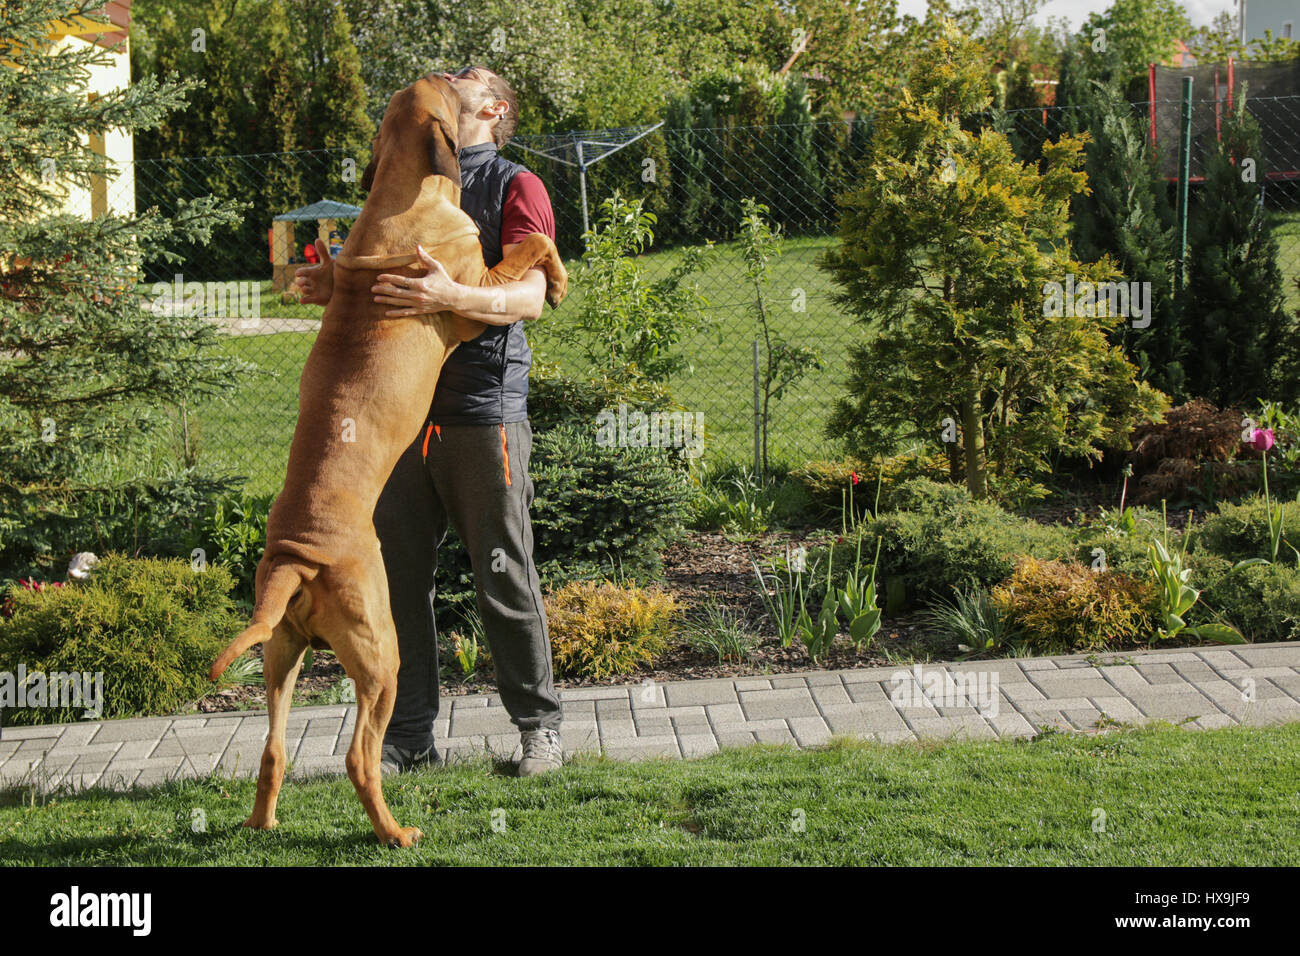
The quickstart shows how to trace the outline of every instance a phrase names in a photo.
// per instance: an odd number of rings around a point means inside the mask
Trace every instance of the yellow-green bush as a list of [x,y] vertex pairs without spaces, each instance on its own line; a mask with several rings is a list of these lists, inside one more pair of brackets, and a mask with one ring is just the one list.
[[1018,563],[1010,576],[991,591],[991,601],[1010,622],[1021,630],[1025,641],[1035,652],[1047,654],[1069,653],[1148,643],[1156,628],[1157,594],[1152,584],[1115,571],[1095,572],[1083,564],[1038,560],[1027,556]]
[[557,670],[567,676],[597,679],[632,673],[639,666],[652,664],[667,647],[679,611],[673,596],[657,588],[621,587],[610,582],[574,581],[546,597],[545,602]]
[[[246,621],[233,610],[234,577],[221,565],[208,565],[205,572],[196,572],[187,559],[137,559],[109,553],[94,570],[88,582],[35,592],[14,587],[10,591],[12,618],[0,621],[0,672],[15,674],[21,664],[26,673],[102,673],[103,718],[166,715],[213,689],[206,674],[217,654],[242,628]],[[41,706],[4,712],[5,724],[30,724],[81,720],[82,708],[63,706]]]

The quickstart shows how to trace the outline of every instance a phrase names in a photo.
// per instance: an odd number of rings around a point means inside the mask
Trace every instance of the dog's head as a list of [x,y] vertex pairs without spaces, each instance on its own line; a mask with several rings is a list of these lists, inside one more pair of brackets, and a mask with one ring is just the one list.
[[457,159],[459,100],[451,84],[437,74],[429,74],[408,87],[395,93],[391,99],[372,145],[372,157],[361,177],[362,188],[370,192],[378,168],[391,151],[411,161],[415,155],[427,155],[431,161],[433,174],[448,178],[459,189],[461,181],[460,167]]

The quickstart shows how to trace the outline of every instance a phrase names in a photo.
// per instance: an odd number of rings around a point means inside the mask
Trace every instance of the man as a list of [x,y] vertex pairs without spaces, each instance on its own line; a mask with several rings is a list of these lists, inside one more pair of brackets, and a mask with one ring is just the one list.
[[[376,301],[394,306],[386,315],[404,316],[451,311],[487,324],[484,334],[456,348],[442,370],[429,416],[429,430],[415,439],[394,469],[377,504],[374,520],[384,557],[401,660],[395,708],[386,733],[382,766],[386,775],[439,760],[432,733],[439,702],[437,633],[433,608],[437,552],[451,522],[470,555],[480,612],[504,707],[522,735],[521,777],[538,774],[562,765],[561,708],[554,689],[551,650],[535,563],[529,509],[534,496],[528,468],[532,437],[526,407],[531,354],[522,323],[542,315],[546,285],[543,270],[534,268],[519,282],[488,288],[461,286],[422,249],[418,252],[428,272],[421,278],[380,275],[373,289]],[[537,175],[498,156],[517,126],[517,101],[506,81],[483,67],[442,74],[453,86],[460,101],[458,156],[462,175],[461,207],[478,225],[486,266],[495,266],[514,245],[535,231],[555,237],[553,212],[546,189]],[[327,303],[333,283],[327,249],[320,266],[300,270],[297,280],[306,302]]]

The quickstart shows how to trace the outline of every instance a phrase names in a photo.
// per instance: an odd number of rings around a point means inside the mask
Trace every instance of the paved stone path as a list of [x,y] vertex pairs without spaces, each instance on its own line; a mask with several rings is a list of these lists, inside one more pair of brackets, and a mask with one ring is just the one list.
[[[1092,733],[1110,723],[1164,720],[1199,728],[1300,721],[1300,644],[1273,644],[945,664],[563,690],[565,747],[568,752],[602,752],[611,758],[692,757],[754,742],[816,746],[838,734],[893,742],[929,738],[1010,738],[1031,736],[1047,728]],[[22,782],[39,787],[148,785],[179,776],[255,774],[268,725],[263,711],[0,729],[0,785]],[[481,751],[517,757],[518,737],[496,695],[448,697],[434,731],[440,750],[451,758]],[[287,745],[294,773],[344,772],[344,756],[353,731],[354,707],[341,705],[294,708],[289,722]]]

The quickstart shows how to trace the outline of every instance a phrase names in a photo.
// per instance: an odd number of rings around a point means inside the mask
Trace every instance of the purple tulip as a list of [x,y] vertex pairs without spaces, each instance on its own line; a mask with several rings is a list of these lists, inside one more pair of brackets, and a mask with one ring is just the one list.
[[1256,429],[1252,434],[1252,445],[1256,450],[1267,451],[1272,448],[1275,443],[1273,430],[1269,429]]

